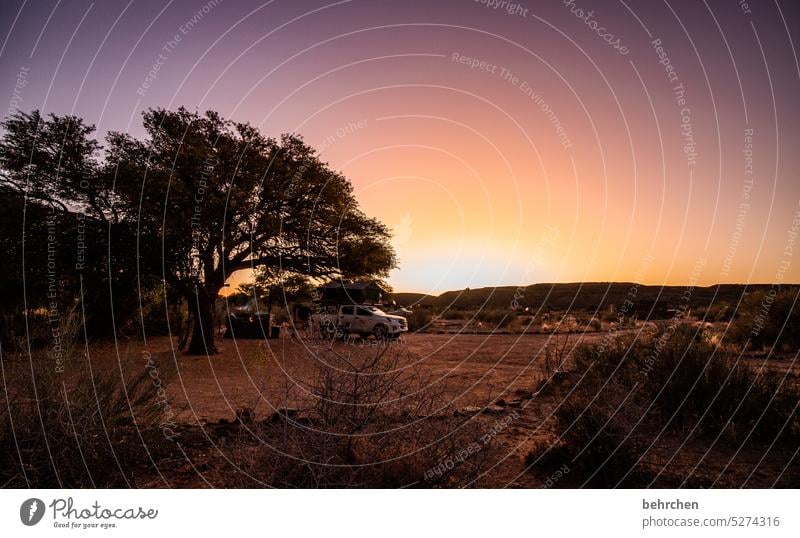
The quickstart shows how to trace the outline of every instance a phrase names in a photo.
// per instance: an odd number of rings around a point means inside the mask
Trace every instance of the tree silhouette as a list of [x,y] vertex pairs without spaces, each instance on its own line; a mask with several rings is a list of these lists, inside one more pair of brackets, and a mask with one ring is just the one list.
[[[0,138],[0,198],[3,202],[3,211],[0,217],[0,245],[4,254],[0,261],[3,287],[6,292],[0,305],[7,316],[7,325],[16,324],[29,339],[33,330],[22,319],[41,307],[60,312],[73,308],[77,297],[84,302],[88,335],[107,335],[137,310],[135,230],[113,211],[111,186],[103,184],[100,172],[99,145],[92,137],[94,129],[75,116],[43,116],[35,111],[29,114],[18,112],[2,121],[3,134]],[[142,275],[143,286],[154,284]]]
[[175,290],[187,300],[194,318],[189,352],[196,354],[214,353],[214,303],[227,278],[236,270],[263,267],[285,279],[295,274],[316,278],[351,278],[383,276],[396,264],[387,228],[377,220],[367,217],[359,208],[349,180],[329,168],[299,136],[285,135],[278,140],[267,138],[251,125],[229,121],[210,111],[202,115],[181,108],[176,111],[152,109],[142,114],[146,137],[141,140],[116,131],[107,135],[104,160],[97,160],[99,146],[90,137],[94,129],[73,116],[42,119],[37,112],[12,116],[3,123],[6,130],[0,148],[4,183],[69,212],[82,212],[96,220],[109,223],[109,243],[114,247],[115,235],[129,237],[111,226],[122,227],[135,239],[124,242],[126,250],[134,252],[137,275],[159,276],[164,287]]

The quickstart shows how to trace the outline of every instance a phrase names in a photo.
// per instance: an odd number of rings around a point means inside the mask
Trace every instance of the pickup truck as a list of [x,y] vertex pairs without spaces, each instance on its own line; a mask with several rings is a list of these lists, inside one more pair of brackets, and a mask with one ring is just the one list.
[[376,339],[397,338],[403,333],[408,331],[408,325],[405,317],[387,314],[377,307],[365,305],[346,305],[339,307],[338,311],[323,312],[312,316],[312,325],[325,337],[331,338],[338,337],[344,337],[351,333],[358,334],[363,337],[373,335]]

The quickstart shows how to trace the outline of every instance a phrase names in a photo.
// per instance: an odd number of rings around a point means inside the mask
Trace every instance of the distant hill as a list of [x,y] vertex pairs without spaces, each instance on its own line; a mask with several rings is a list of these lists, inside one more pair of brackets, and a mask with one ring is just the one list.
[[[516,297],[520,307],[538,309],[543,305],[552,310],[587,310],[604,309],[612,305],[618,307],[630,298],[639,312],[647,310],[659,315],[688,303],[690,308],[706,307],[716,304],[726,303],[735,305],[744,294],[760,289],[768,289],[770,284],[720,284],[704,287],[695,287],[690,292],[686,286],[666,286],[638,285],[628,282],[592,282],[586,283],[535,284],[521,287],[507,286],[448,291],[436,296],[414,293],[393,293],[394,301],[404,306],[422,306],[437,309],[508,309]],[[685,293],[689,301],[683,297]]]

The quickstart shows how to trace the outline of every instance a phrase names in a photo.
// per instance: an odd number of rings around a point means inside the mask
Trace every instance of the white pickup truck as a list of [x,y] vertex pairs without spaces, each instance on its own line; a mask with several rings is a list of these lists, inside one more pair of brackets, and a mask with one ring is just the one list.
[[334,310],[313,315],[311,321],[312,327],[319,330],[322,336],[330,338],[339,337],[344,337],[352,333],[358,334],[364,337],[372,335],[377,339],[396,338],[408,330],[407,319],[401,316],[387,314],[377,307],[364,305],[347,305],[339,307],[338,311]]

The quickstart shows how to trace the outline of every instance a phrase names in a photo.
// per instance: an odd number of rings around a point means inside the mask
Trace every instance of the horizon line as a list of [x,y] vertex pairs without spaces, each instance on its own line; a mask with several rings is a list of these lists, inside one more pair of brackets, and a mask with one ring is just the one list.
[[402,291],[392,290],[392,294],[404,293],[405,294],[417,294],[435,297],[447,293],[459,291],[507,288],[528,288],[534,286],[553,286],[597,284],[605,284],[609,285],[618,284],[626,284],[642,286],[668,288],[673,287],[709,288],[717,286],[752,286],[761,287],[778,286],[776,287],[786,286],[791,287],[796,286],[800,286],[800,282],[794,283],[785,283],[753,282],[749,283],[735,282],[719,282],[706,285],[693,285],[689,283],[667,284],[651,284],[633,281],[577,281],[573,282],[541,282],[524,285],[505,284],[501,285],[482,285],[478,287],[452,288],[442,291],[435,294],[426,292],[414,291]]

